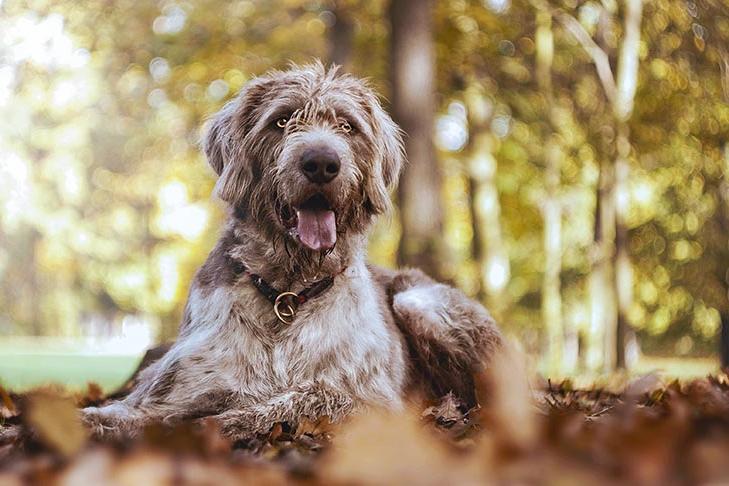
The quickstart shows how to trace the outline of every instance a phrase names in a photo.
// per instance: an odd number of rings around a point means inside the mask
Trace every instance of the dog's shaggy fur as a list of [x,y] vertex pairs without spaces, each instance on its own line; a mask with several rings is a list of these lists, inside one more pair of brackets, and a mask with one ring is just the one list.
[[[475,402],[472,375],[500,342],[500,333],[486,310],[457,290],[437,283],[418,270],[388,271],[365,263],[367,231],[374,218],[390,207],[389,191],[397,181],[404,158],[400,131],[381,106],[375,94],[363,81],[316,64],[274,72],[253,80],[213,118],[203,144],[207,159],[219,177],[215,192],[230,208],[226,229],[192,284],[178,339],[169,352],[143,372],[134,391],[123,400],[104,407],[84,409],[83,418],[97,435],[135,435],[146,424],[214,416],[228,436],[239,440],[267,430],[275,422],[327,416],[335,421],[365,406],[401,409],[407,396],[424,395],[436,398],[453,390],[468,406]],[[248,277],[256,273],[276,289],[298,292],[325,277],[334,277],[331,288],[301,305],[290,325],[278,320],[270,303]],[[313,157],[338,164],[325,166],[331,179],[313,178],[301,162]]]

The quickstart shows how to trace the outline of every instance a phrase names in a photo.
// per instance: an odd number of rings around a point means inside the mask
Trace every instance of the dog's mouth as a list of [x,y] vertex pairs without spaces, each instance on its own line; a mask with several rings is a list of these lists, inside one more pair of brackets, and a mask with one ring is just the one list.
[[288,227],[291,234],[299,240],[301,244],[310,249],[316,251],[329,250],[333,248],[336,242],[336,215],[326,197],[321,194],[317,194],[294,206],[284,207],[281,215],[283,224]]

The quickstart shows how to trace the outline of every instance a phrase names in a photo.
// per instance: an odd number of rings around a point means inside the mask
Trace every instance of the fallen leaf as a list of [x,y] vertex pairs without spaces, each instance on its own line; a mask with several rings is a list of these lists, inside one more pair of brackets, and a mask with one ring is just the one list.
[[535,414],[536,409],[530,386],[526,363],[526,355],[513,343],[507,341],[493,358],[486,373],[478,379],[487,380],[488,384],[480,387],[489,390],[490,396],[485,397],[487,405],[483,409],[482,414],[485,420],[499,437],[506,448],[514,448],[518,450],[527,450],[533,447],[537,440],[538,429]]
[[0,408],[0,418],[8,418],[17,414],[17,408],[14,403],[9,393],[0,385],[0,399],[2,403],[2,408]]
[[431,419],[440,425],[447,426],[451,426],[456,423],[464,420],[464,415],[461,409],[462,404],[458,398],[452,393],[448,393],[443,397],[438,405],[427,408],[421,415],[422,418]]
[[347,484],[398,484],[402,483],[427,484],[461,484],[476,483],[479,476],[472,463],[466,461],[434,436],[412,413],[390,414],[383,412],[369,412],[354,418],[335,440],[333,448],[326,454],[319,472],[321,478],[329,482],[341,482]]
[[630,381],[623,392],[626,397],[632,399],[637,399],[642,396],[650,394],[654,391],[663,387],[663,383],[658,373],[652,372]]
[[83,447],[87,439],[86,432],[80,420],[77,408],[72,400],[49,392],[39,391],[29,395],[27,409],[25,416],[27,422],[37,433],[39,437],[45,444],[66,457],[72,456]]

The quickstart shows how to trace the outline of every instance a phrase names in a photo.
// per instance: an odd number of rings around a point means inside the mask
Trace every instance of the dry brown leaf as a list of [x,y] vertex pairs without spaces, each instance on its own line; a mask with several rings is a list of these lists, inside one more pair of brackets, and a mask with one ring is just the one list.
[[2,407],[0,409],[0,418],[8,418],[17,414],[17,408],[14,403],[8,392],[0,385],[0,399],[2,403]]
[[20,425],[7,425],[3,426],[0,426],[0,445],[14,444],[21,439],[22,435],[22,430]]
[[392,414],[373,412],[356,417],[347,427],[342,429],[332,448],[323,459],[323,463],[320,469],[321,478],[331,482],[366,484],[396,484],[405,483],[428,484],[466,484],[476,482],[481,475],[475,463],[467,461],[450,449],[423,426],[414,413]]
[[116,460],[111,451],[108,449],[100,447],[82,454],[72,463],[60,473],[57,482],[58,486],[99,485],[99,486],[111,484],[112,472],[113,465]]
[[44,443],[64,456],[69,457],[79,451],[84,445],[87,439],[86,432],[80,420],[77,408],[72,400],[52,393],[42,391],[33,393],[28,396],[28,404],[25,418],[27,422],[37,433],[39,437]]
[[305,417],[298,421],[296,430],[294,434],[295,437],[298,437],[304,434],[308,434],[313,435],[313,432],[316,428],[316,423]]
[[157,485],[168,485],[175,484],[175,481],[179,482],[178,468],[170,455],[160,452],[141,449],[116,464],[111,473],[115,483],[120,486]]
[[24,482],[18,477],[13,475],[0,472],[0,486],[23,486]]
[[691,465],[689,473],[692,484],[729,484],[729,463],[726,459],[729,448],[729,438],[708,437],[695,445],[689,453],[689,457],[688,464]]
[[292,480],[288,478],[283,470],[272,467],[265,468],[261,467],[234,467],[221,461],[211,462],[205,462],[194,459],[187,459],[178,462],[178,474],[175,479],[177,484],[204,485],[260,485],[271,486],[292,484]]
[[535,412],[536,408],[530,386],[526,363],[526,355],[513,343],[507,341],[493,358],[485,375],[488,385],[480,387],[489,389],[489,395],[486,401],[488,405],[483,412],[487,421],[506,446],[524,450],[530,449],[537,441],[538,430]]
[[461,410],[461,402],[453,393],[449,393],[443,397],[438,405],[429,407],[421,414],[422,418],[435,420],[439,425],[450,426],[456,423],[464,421],[464,415]]
[[283,426],[280,422],[276,422],[272,428],[268,438],[270,442],[274,442],[275,441],[282,435],[283,431]]
[[658,373],[657,372],[653,372],[634,379],[627,384],[623,392],[625,396],[631,399],[637,399],[640,397],[651,393],[657,389],[663,388],[664,385]]
[[325,416],[315,421],[306,418],[300,419],[293,437],[298,438],[305,434],[315,437],[332,432],[337,426],[331,422],[330,418]]
[[[96,383],[92,382],[88,382],[87,389],[85,397],[85,401],[89,404],[94,403],[100,403],[104,398],[104,393],[101,387]],[[88,404],[83,404],[86,406]]]
[[230,440],[222,436],[218,422],[212,418],[207,418],[196,424],[184,422],[171,427],[154,424],[146,427],[142,436],[144,444],[156,449],[209,457],[224,455],[230,452],[231,448]]

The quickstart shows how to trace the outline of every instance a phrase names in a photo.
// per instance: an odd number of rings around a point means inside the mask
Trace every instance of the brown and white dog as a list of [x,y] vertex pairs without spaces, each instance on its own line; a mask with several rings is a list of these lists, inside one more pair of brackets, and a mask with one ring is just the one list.
[[213,416],[228,436],[239,440],[267,430],[273,423],[326,416],[335,421],[363,407],[376,406],[399,410],[411,395],[439,397],[452,390],[467,406],[475,403],[472,374],[500,343],[500,333],[486,310],[456,289],[437,283],[418,270],[388,271],[366,263],[367,232],[374,218],[390,209],[389,192],[396,183],[404,160],[400,130],[380,105],[377,97],[364,81],[316,64],[273,72],[253,80],[213,118],[203,144],[209,162],[219,176],[215,192],[229,207],[229,216],[221,238],[193,281],[178,338],[170,351],[143,372],[129,397],[104,407],[84,409],[83,418],[96,435],[131,436],[152,422],[174,423],[181,420]]

